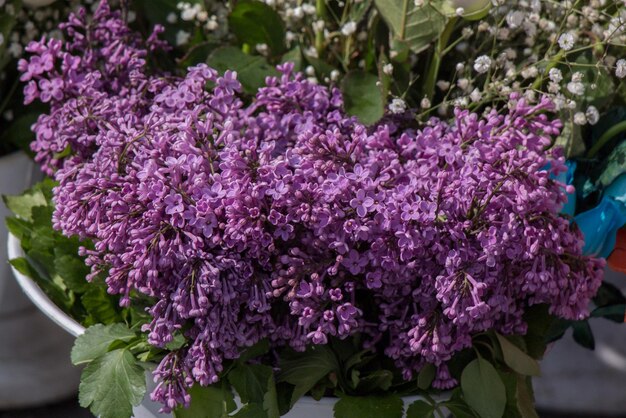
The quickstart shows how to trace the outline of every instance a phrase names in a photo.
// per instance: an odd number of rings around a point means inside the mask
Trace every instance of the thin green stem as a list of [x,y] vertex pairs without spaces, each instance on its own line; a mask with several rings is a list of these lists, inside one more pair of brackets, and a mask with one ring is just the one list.
[[601,136],[587,154],[587,158],[593,158],[603,146],[607,144],[613,138],[621,133],[626,132],[626,121],[623,121],[613,126],[602,134]]
[[451,17],[447,23],[438,41],[430,63],[425,81],[424,95],[430,99],[432,99],[439,70],[443,53],[447,46],[449,39],[454,31],[457,20],[457,17]]

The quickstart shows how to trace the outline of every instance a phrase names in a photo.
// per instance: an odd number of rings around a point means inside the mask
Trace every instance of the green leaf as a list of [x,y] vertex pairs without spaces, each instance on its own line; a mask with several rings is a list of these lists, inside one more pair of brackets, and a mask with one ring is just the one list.
[[262,405],[257,403],[250,403],[243,406],[236,414],[231,417],[236,418],[262,418],[266,416],[265,412]]
[[36,283],[56,305],[66,310],[70,308],[71,304],[67,294],[56,284],[48,277],[40,273],[26,258],[22,257],[10,260],[10,264],[18,271],[28,277],[34,280]]
[[334,418],[402,418],[403,412],[403,402],[401,398],[395,395],[388,395],[390,396],[380,397],[372,396],[364,397],[342,396],[336,403],[334,407]]
[[90,289],[91,284],[86,279],[86,275],[90,273],[90,268],[86,266],[82,258],[76,256],[56,254],[56,258],[54,260],[54,268],[57,274],[61,276],[64,282],[71,291],[82,293]]
[[127,418],[131,416],[133,407],[140,403],[146,391],[145,369],[138,364],[129,350],[125,349],[119,349],[107,353],[97,358],[84,368],[79,389],[79,404],[85,408],[89,407],[92,413],[101,418]]
[[535,409],[533,396],[532,391],[532,380],[529,378],[525,378],[521,376],[517,376],[518,383],[517,384],[517,403],[518,409],[522,418],[539,418],[537,413]]
[[238,75],[238,79],[242,85],[244,91],[250,94],[255,94],[259,88],[265,85],[265,77],[278,75],[276,69],[267,63],[264,57],[247,55],[237,48],[230,46],[226,46],[217,49],[212,53],[207,60],[207,64],[222,74],[227,70],[236,71]]
[[591,317],[602,317],[614,320],[616,323],[618,317],[621,319],[620,323],[623,323],[626,312],[626,304],[620,304],[618,305],[614,305],[601,307],[597,308],[591,312]]
[[582,321],[577,321],[572,324],[573,332],[573,337],[576,342],[580,345],[591,350],[595,349],[595,340],[590,326],[588,320]]
[[106,326],[101,324],[94,325],[86,329],[84,333],[77,338],[71,352],[71,357],[72,363],[76,365],[93,361],[97,358],[107,353],[111,344],[117,341],[128,342],[136,338],[136,334],[124,325],[120,323]]
[[333,352],[327,346],[322,345],[310,347],[303,353],[294,353],[290,355],[285,355],[281,358],[280,365],[281,371],[276,379],[280,382],[286,382],[295,385],[291,406],[301,397],[314,387],[317,383],[331,372],[339,370],[339,365]]
[[269,343],[267,339],[263,339],[258,342],[250,347],[249,347],[241,354],[237,360],[238,362],[243,363],[249,360],[259,357],[268,353],[269,349]]
[[498,373],[492,364],[482,358],[477,358],[466,366],[461,376],[461,385],[464,397],[469,406],[478,412],[481,418],[502,418],[506,405],[506,394],[505,387]]
[[25,113],[16,117],[4,131],[0,136],[0,143],[7,141],[9,141],[27,153],[32,155],[32,151],[30,149],[30,144],[35,138],[34,134],[31,130],[31,126],[35,123],[40,113],[38,112],[28,112],[30,113]]
[[229,417],[229,413],[234,411],[236,408],[232,392],[223,384],[206,387],[196,384],[188,391],[191,396],[191,401],[189,408],[179,407],[174,410],[174,418],[225,418]]
[[261,1],[253,0],[244,0],[237,2],[230,15],[228,20],[230,28],[241,42],[253,46],[257,44],[266,44],[269,48],[273,55],[282,53],[285,49],[285,28],[282,20],[274,9]]
[[430,386],[435,377],[436,373],[436,368],[433,364],[427,363],[420,371],[417,378],[417,387],[423,390],[427,390]]
[[451,412],[454,418],[481,418],[472,410],[470,406],[460,400],[453,401],[448,401],[441,404]]
[[299,46],[296,47],[287,52],[283,55],[281,59],[281,63],[291,62],[294,63],[294,71],[302,71],[302,54]]
[[108,294],[105,287],[91,283],[87,291],[82,295],[80,300],[86,311],[89,317],[87,322],[96,323],[111,324],[120,321],[119,304],[118,297]]
[[606,159],[602,165],[601,172],[597,182],[604,187],[608,187],[616,178],[626,171],[626,141],[622,141],[619,145],[617,145]]
[[384,115],[384,102],[381,90],[377,85],[378,78],[374,75],[359,70],[348,73],[342,81],[341,85],[344,98],[344,106],[347,113],[356,116],[361,123],[368,125],[376,123]]
[[228,380],[237,392],[244,404],[249,403],[255,403],[262,404],[268,418],[276,418],[279,416],[278,409],[278,404],[273,372],[272,367],[261,365],[248,365],[240,364],[228,373]]
[[360,381],[358,383],[357,388],[361,394],[361,392],[366,393],[374,391],[387,391],[391,386],[393,379],[393,373],[388,370],[383,369],[381,370],[376,370],[369,374],[360,377]]
[[526,310],[524,317],[525,322],[528,324],[527,332],[524,338],[528,354],[535,359],[541,359],[545,352],[547,344],[546,337],[551,325],[554,321],[554,317],[549,312],[549,307],[546,305],[534,305]]
[[434,417],[434,406],[425,401],[421,400],[417,400],[410,405],[407,410],[406,418],[430,418]]
[[37,206],[46,206],[47,204],[45,197],[41,191],[36,189],[31,189],[21,195],[15,196],[3,196],[4,202],[8,209],[21,218],[28,221],[33,221],[32,213],[32,209]]
[[496,333],[497,338],[500,344],[503,353],[504,361],[511,369],[523,375],[532,376],[540,376],[540,368],[538,362],[511,342],[505,337]]
[[414,0],[375,0],[375,4],[378,10],[392,31],[396,40],[404,41],[413,52],[418,53],[427,48],[431,42],[437,39],[444,29],[447,20],[443,13],[436,7],[441,2],[434,0],[427,1],[423,6],[416,6]]

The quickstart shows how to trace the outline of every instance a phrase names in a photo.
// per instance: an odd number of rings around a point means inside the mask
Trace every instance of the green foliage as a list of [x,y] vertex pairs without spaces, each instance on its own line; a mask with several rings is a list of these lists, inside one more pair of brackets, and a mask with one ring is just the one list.
[[389,26],[394,35],[394,39],[405,43],[413,52],[418,53],[427,48],[433,41],[439,37],[443,30],[447,20],[444,14],[439,10],[440,2],[433,0],[425,2],[423,6],[416,6],[414,0],[375,0],[375,5]]
[[81,406],[90,408],[91,412],[101,418],[128,418],[132,412],[132,407],[140,403],[146,391],[145,370],[139,365],[131,352],[126,348],[121,348],[106,353],[98,357],[89,363],[82,372],[81,381],[79,388],[79,401]]
[[[177,408],[173,412],[175,418],[225,418],[230,416],[229,413],[233,412],[236,408],[232,392],[226,384],[222,383],[207,387],[202,387],[198,385],[194,385],[189,391],[192,401],[188,408],[182,407]],[[263,411],[261,407],[259,414]]]
[[486,360],[479,357],[470,363],[464,370],[461,377],[461,385],[464,397],[468,405],[478,412],[481,418],[502,418],[506,405],[506,392],[504,384],[498,373],[492,364]]
[[402,418],[403,414],[403,403],[401,398],[395,395],[390,395],[382,397],[372,396],[364,397],[342,396],[336,403],[334,407],[334,418]]
[[540,376],[540,368],[538,362],[513,343],[508,339],[500,334],[495,334],[498,340],[502,351],[505,363],[516,372],[522,375],[529,376]]
[[377,85],[378,77],[363,71],[354,71],[347,74],[344,78],[341,85],[344,98],[344,106],[347,113],[356,116],[362,124],[370,125],[375,123],[382,118],[384,111],[384,99],[381,90]]
[[254,46],[258,44],[266,44],[269,48],[272,55],[281,54],[285,49],[285,28],[282,20],[273,8],[262,2],[257,0],[245,0],[238,1],[229,16],[229,24],[232,31],[242,43]]
[[223,74],[226,70],[236,71],[240,82],[244,91],[250,94],[255,94],[258,89],[265,85],[265,77],[273,75],[274,76],[279,74],[262,56],[254,56],[246,54],[236,47],[228,46],[215,49],[207,59],[207,64]]
[[264,415],[256,415],[259,417],[276,418],[280,417],[275,381],[272,367],[261,365],[248,365],[240,364],[228,373],[228,380],[237,392],[244,404],[255,404],[252,408],[263,411]]
[[128,342],[136,338],[136,333],[122,324],[117,323],[107,326],[100,324],[94,325],[86,329],[84,333],[77,338],[71,352],[71,357],[72,363],[77,365],[90,362],[107,353],[111,344],[117,341]]
[[435,410],[434,406],[425,401],[421,400],[418,400],[409,405],[406,414],[406,418],[433,418]]

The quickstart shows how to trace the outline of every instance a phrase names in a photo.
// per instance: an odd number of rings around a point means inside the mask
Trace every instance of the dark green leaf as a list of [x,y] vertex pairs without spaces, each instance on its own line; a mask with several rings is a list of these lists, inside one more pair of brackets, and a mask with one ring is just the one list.
[[248,44],[253,46],[257,44],[266,44],[274,56],[283,52],[285,48],[285,28],[282,20],[274,9],[261,1],[253,0],[244,0],[237,2],[229,17],[229,26],[232,31],[242,43]]
[[8,127],[0,136],[0,143],[7,141],[9,141],[22,150],[31,155],[30,144],[34,139],[34,134],[31,130],[31,126],[35,123],[39,115],[39,112],[29,112],[18,116],[12,121]]
[[402,418],[403,412],[403,402],[400,397],[393,395],[382,397],[373,396],[363,397],[343,396],[338,400],[334,407],[334,418]]
[[595,340],[589,323],[586,319],[585,321],[577,321],[572,324],[573,332],[573,337],[576,342],[582,346],[589,349],[593,350],[595,347]]
[[480,418],[471,408],[471,407],[461,400],[456,400],[452,401],[448,401],[441,404],[451,412],[454,418]]
[[57,254],[54,260],[54,268],[57,274],[60,275],[64,282],[70,290],[81,293],[86,291],[90,288],[90,284],[86,281],[86,276],[90,271],[89,267],[86,266],[82,258],[78,258],[75,254],[74,256],[68,255],[59,255]]
[[436,0],[425,1],[423,6],[417,6],[413,0],[375,0],[375,5],[389,26],[393,33],[395,39],[405,42],[413,52],[418,53],[422,51],[428,47],[430,43],[439,37],[443,30],[447,19],[437,8],[440,2]]
[[436,373],[436,368],[433,364],[427,363],[420,371],[417,378],[417,384],[419,388],[423,390],[427,390],[430,386],[435,377]]
[[626,171],[626,141],[624,141],[615,147],[608,157],[606,158],[602,164],[601,173],[598,179],[597,183],[605,187],[609,186],[616,178]]
[[241,83],[244,91],[250,94],[255,94],[259,88],[265,85],[265,78],[268,76],[276,76],[278,73],[275,68],[268,64],[264,57],[247,55],[237,48],[229,46],[221,47],[212,52],[207,61],[208,65],[212,67],[223,74],[226,70],[236,71],[238,75],[238,79]]
[[[621,304],[619,305],[614,305],[601,307],[597,308],[591,312],[591,317],[602,317],[614,320],[615,322],[624,323],[624,318],[626,314],[626,304]],[[616,318],[621,318],[620,322]]]
[[137,362],[129,350],[125,349],[119,349],[107,353],[93,361],[83,370],[79,390],[79,399],[80,405],[91,410],[93,414],[101,418],[127,418],[131,416],[133,407],[140,403],[146,391],[145,370]]
[[108,294],[105,287],[91,283],[89,288],[81,297],[81,302],[89,316],[86,322],[95,323],[111,324],[120,321],[119,306],[118,297]]
[[128,342],[136,338],[136,333],[127,328],[125,325],[119,323],[107,326],[99,324],[87,328],[83,334],[77,337],[71,352],[71,357],[72,363],[76,365],[90,362],[107,353],[111,344],[116,341],[121,341]]
[[384,115],[384,100],[380,89],[377,85],[378,77],[363,71],[354,71],[347,74],[344,78],[341,84],[344,98],[344,105],[347,113],[356,116],[361,123],[368,125],[376,123]]
[[393,379],[393,374],[391,371],[382,369],[383,370],[377,370],[371,373],[361,377],[358,383],[357,388],[359,391],[359,393],[368,393],[374,391],[387,391],[390,387],[392,383]]
[[243,403],[256,403],[261,404],[268,418],[277,418],[279,413],[275,382],[272,367],[261,365],[248,365],[238,364],[228,375],[228,380],[235,389],[240,397]]
[[301,51],[299,46],[296,47],[285,53],[282,57],[281,62],[283,63],[290,62],[294,63],[294,71],[302,71],[302,56]]
[[295,353],[283,356],[280,362],[281,371],[276,379],[280,382],[288,382],[295,386],[291,404],[293,405],[296,401],[314,387],[317,383],[331,372],[339,370],[339,365],[333,352],[325,345],[311,347],[303,353]]
[[505,387],[498,373],[491,363],[482,358],[477,358],[469,364],[464,370],[461,377],[461,385],[464,397],[469,406],[476,410],[482,418],[501,418],[505,409],[506,403],[506,394]]
[[67,310],[71,305],[68,297],[59,286],[54,283],[50,278],[42,274],[30,264],[26,258],[17,258],[10,260],[10,263],[16,270],[35,281],[35,282],[57,306]]
[[511,369],[523,375],[532,376],[540,376],[540,368],[538,362],[520,349],[505,337],[496,333],[496,335],[503,353],[504,361]]
[[549,307],[546,305],[535,305],[526,310],[524,317],[524,319],[528,325],[527,333],[524,337],[524,339],[527,351],[530,356],[536,359],[541,359],[545,351],[547,345],[546,336],[547,335],[551,325],[554,321],[554,317],[549,312]]
[[269,343],[267,339],[263,339],[258,342],[252,346],[247,348],[240,356],[237,360],[242,363],[247,361],[261,356],[266,354],[269,350]]
[[249,403],[242,407],[232,418],[263,418],[267,416],[266,412],[264,410],[262,405],[257,403]]
[[517,401],[518,409],[522,418],[539,418],[535,409],[533,396],[531,386],[533,381],[529,378],[525,378],[521,376],[517,376],[518,381],[517,386]]
[[417,400],[410,405],[407,410],[406,418],[429,418],[434,417],[434,407],[430,404],[425,401],[421,400]]
[[230,412],[233,412],[236,408],[232,393],[226,385],[222,384],[206,387],[202,387],[196,384],[189,391],[191,398],[191,402],[189,408],[179,407],[174,410],[174,418],[227,418]]

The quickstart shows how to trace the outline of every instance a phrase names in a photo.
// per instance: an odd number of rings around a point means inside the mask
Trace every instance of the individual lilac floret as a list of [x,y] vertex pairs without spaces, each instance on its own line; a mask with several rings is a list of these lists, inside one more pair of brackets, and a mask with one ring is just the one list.
[[[604,260],[582,256],[582,234],[558,213],[566,200],[564,185],[552,178],[566,169],[561,152],[547,150],[562,124],[549,116],[553,106],[546,98],[534,105],[513,94],[506,112],[481,116],[457,109],[453,124],[434,118],[417,130],[398,116],[368,129],[344,112],[340,91],[310,83],[289,64],[279,65],[280,77],[269,77],[248,106],[240,98],[236,74],[228,71],[221,77],[205,64],[190,68],[183,77],[156,75],[144,64],[149,46],[129,31],[118,15],[102,5],[88,30],[82,13],[71,19],[66,44],[43,40],[29,47],[35,55],[19,65],[27,81],[27,98],[49,100],[53,109],[34,126],[38,138],[33,147],[45,171],[56,177],[54,226],[65,233],[94,241],[93,250],[82,249],[94,276],[104,273],[110,293],[121,295],[121,304],[130,305],[137,293],[155,298],[145,328],[150,343],[163,348],[180,332],[186,337],[186,346],[165,356],[154,374],[159,383],[152,397],[163,403],[165,412],[190,401],[186,390],[195,382],[208,386],[220,379],[225,359],[236,359],[246,348],[267,337],[273,349],[290,346],[296,350],[359,334],[365,347],[393,359],[407,381],[429,362],[438,368],[433,386],[445,389],[457,385],[446,364],[459,351],[471,346],[473,336],[490,329],[503,334],[525,334],[527,327],[522,315],[530,305],[545,304],[558,317],[575,320],[588,316],[587,305],[601,283]],[[100,65],[103,57],[125,65]],[[63,63],[61,73],[48,61]],[[95,30],[87,42],[83,31]]]

